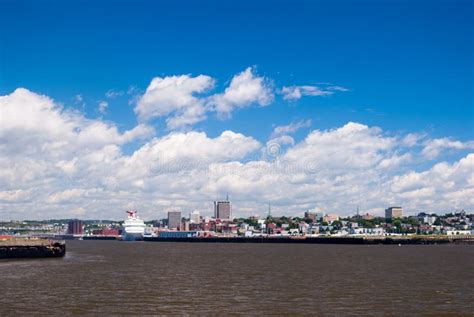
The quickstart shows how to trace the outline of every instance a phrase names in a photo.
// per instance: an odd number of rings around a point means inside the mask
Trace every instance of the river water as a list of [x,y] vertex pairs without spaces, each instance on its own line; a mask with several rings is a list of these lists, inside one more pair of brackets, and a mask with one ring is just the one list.
[[134,314],[141,315],[215,315],[238,314],[347,316],[352,315],[376,316],[387,315],[444,315],[448,314],[474,316],[474,247],[466,245],[429,245],[399,246],[261,244],[242,244],[96,241],[67,241],[67,256],[61,259],[0,260],[0,316],[8,316],[29,314],[44,315],[66,315],[75,314],[98,315]]

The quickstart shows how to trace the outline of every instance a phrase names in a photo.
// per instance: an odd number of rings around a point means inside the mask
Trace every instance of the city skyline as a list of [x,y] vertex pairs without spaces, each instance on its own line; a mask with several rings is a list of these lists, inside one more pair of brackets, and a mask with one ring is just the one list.
[[[424,211],[439,213],[463,209],[470,212],[474,209],[473,21],[470,1],[445,2],[441,1],[384,4],[339,2],[337,6],[325,1],[299,1],[295,7],[283,2],[214,3],[221,15],[212,14],[196,4],[188,3],[185,9],[177,4],[104,2],[89,7],[52,0],[47,8],[42,3],[5,1],[0,6],[0,219],[36,219],[69,218],[121,219],[123,210],[136,209],[146,220],[156,218],[155,213],[179,210],[184,214],[196,210],[212,213],[212,203],[230,195],[233,215],[249,216],[271,204],[272,214],[298,215],[312,208],[344,216],[353,214],[359,205],[362,211],[381,215],[388,206],[402,206],[409,214]],[[393,8],[406,9],[404,24]],[[88,20],[77,29],[74,22]]]

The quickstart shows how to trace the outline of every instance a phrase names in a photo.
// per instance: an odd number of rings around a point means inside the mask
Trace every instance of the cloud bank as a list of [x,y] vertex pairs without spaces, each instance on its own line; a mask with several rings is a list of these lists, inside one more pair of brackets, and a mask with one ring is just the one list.
[[[225,131],[213,137],[204,132],[177,130],[158,136],[148,122],[154,118],[164,117],[170,129],[203,120],[211,112],[228,116],[237,108],[268,105],[274,97],[266,79],[258,76],[249,68],[234,77],[222,93],[208,94],[215,84],[215,79],[202,75],[193,77],[188,75],[154,78],[134,108],[140,122],[135,127],[122,131],[113,123],[85,117],[82,113],[65,108],[50,98],[22,88],[0,98],[0,218],[33,219],[68,217],[122,219],[124,209],[137,208],[146,219],[162,218],[168,209],[199,209],[205,214],[212,214],[212,201],[230,195],[237,216],[264,215],[267,204],[271,203],[275,214],[301,215],[304,210],[315,207],[342,215],[353,214],[357,204],[365,211],[382,214],[383,208],[392,205],[403,205],[409,214],[424,211],[441,211],[463,208],[470,210],[474,207],[474,154],[469,152],[473,142],[461,142],[449,138],[435,139],[416,134],[392,135],[379,128],[353,122],[328,130],[312,129],[298,143],[291,135],[300,129],[309,129],[311,121],[298,121],[275,127],[268,140],[260,141],[236,131]],[[445,151],[459,153],[458,158],[452,161],[436,161]],[[136,144],[136,149],[128,153],[123,148],[130,143]],[[426,163],[422,168],[417,164],[420,160]]]

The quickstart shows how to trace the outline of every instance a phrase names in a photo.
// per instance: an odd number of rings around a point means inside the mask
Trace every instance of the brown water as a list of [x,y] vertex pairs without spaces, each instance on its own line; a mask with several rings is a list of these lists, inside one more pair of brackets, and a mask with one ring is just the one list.
[[450,313],[458,315],[474,316],[474,247],[465,245],[397,246],[298,245],[290,244],[215,244],[99,241],[68,241],[66,258],[60,259],[0,261],[0,315],[6,316],[30,313],[45,315],[85,314],[89,315],[134,314],[146,315],[163,314],[198,314],[202,315],[245,314],[287,315],[291,314],[339,316],[356,315],[444,315]]

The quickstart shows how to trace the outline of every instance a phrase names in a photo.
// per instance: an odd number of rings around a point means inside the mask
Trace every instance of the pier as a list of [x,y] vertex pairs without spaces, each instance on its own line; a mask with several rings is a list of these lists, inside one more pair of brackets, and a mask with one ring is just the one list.
[[0,240],[0,259],[27,258],[38,258],[61,257],[65,256],[66,248],[65,241],[61,240],[43,239],[18,239],[12,238],[10,239]]

